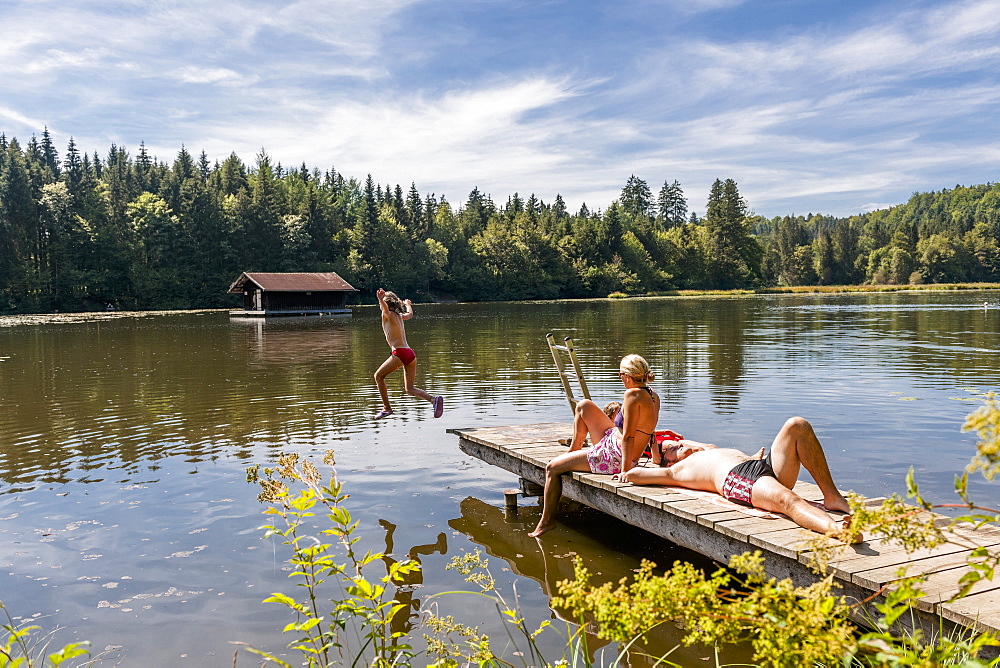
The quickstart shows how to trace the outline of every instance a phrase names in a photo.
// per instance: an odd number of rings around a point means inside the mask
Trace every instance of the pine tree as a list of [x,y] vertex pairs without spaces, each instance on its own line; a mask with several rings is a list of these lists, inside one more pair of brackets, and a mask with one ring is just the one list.
[[739,194],[736,182],[729,178],[724,182],[717,179],[712,185],[706,211],[706,221],[708,252],[712,279],[716,287],[726,289],[749,287],[758,282],[761,276],[762,249],[750,234],[747,223],[747,204]]
[[415,239],[422,240],[427,238],[427,228],[424,216],[421,197],[415,185],[415,182],[411,182],[411,187],[408,192],[405,204],[406,212],[406,220],[409,226],[410,236]]
[[676,179],[670,185],[665,181],[659,192],[658,201],[659,218],[662,224],[666,228],[678,227],[683,225],[687,222],[688,214],[688,205],[680,184]]
[[70,137],[64,161],[64,170],[62,176],[73,199],[75,208],[78,208],[82,200],[81,185],[83,178],[83,166],[80,154],[76,147],[74,139]]
[[33,261],[37,256],[38,225],[39,226],[37,205],[33,196],[26,158],[15,138],[7,148],[0,172],[0,292],[0,311],[8,305],[23,304],[32,310],[28,297],[29,274],[34,269]]
[[629,178],[619,198],[624,213],[628,218],[633,219],[640,216],[649,218],[652,210],[652,197],[650,189],[646,181],[640,179],[633,174]]
[[60,174],[60,170],[57,152],[52,141],[51,136],[46,126],[43,130],[41,144],[42,155],[44,163],[51,172],[51,178],[48,182],[53,181],[58,178]]

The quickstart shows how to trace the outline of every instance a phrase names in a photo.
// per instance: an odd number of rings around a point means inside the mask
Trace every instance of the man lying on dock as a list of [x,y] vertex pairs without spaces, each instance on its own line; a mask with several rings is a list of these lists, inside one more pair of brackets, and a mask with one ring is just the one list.
[[[808,421],[798,416],[787,420],[775,438],[765,458],[763,448],[751,456],[738,450],[685,440],[664,449],[662,462],[666,467],[635,467],[620,475],[621,480],[638,485],[667,485],[715,492],[736,503],[783,514],[804,528],[823,533],[840,531],[850,525],[849,504],[834,484],[821,444]],[[822,505],[826,510],[845,513],[839,522],[792,491],[798,477],[800,465],[806,468],[818,485],[824,497]],[[851,542],[860,542],[863,537],[859,534],[854,536]]]

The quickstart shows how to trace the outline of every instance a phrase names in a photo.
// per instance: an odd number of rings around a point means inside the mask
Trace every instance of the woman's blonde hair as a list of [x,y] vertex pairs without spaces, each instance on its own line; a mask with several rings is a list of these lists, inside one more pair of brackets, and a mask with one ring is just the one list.
[[648,382],[653,381],[655,377],[651,370],[647,361],[642,357],[636,354],[630,354],[623,358],[620,363],[620,371],[637,382]]

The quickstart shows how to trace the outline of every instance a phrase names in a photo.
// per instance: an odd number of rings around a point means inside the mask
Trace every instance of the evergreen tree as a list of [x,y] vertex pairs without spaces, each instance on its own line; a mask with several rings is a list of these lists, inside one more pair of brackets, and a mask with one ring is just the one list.
[[762,250],[747,228],[747,205],[739,193],[735,181],[728,179],[724,182],[717,179],[712,186],[706,210],[707,250],[715,287],[726,289],[749,287],[759,282],[761,275]]
[[678,227],[684,225],[688,219],[688,204],[679,181],[675,180],[669,184],[665,181],[659,192],[657,201],[659,213],[659,219],[662,225],[666,228]]
[[51,135],[46,126],[43,130],[41,144],[42,158],[44,164],[50,172],[51,176],[46,182],[51,182],[58,178],[60,174],[58,155],[51,138]]
[[626,216],[631,219],[638,217],[649,218],[652,210],[652,198],[651,191],[647,183],[633,174],[629,178],[620,196],[619,201]]
[[64,170],[62,176],[73,199],[75,208],[79,208],[83,198],[81,190],[81,186],[84,176],[83,163],[79,152],[76,147],[74,139],[70,137],[64,161]]
[[27,308],[32,309],[27,293],[30,272],[36,270],[38,217],[37,205],[33,196],[26,159],[16,140],[12,140],[6,150],[0,173],[0,292],[0,310],[18,308],[18,302],[28,302]]
[[406,221],[408,225],[408,230],[411,237],[416,240],[422,240],[428,238],[428,231],[423,209],[422,202],[419,192],[415,186],[415,182],[411,182],[411,187],[408,192],[405,203],[406,213]]

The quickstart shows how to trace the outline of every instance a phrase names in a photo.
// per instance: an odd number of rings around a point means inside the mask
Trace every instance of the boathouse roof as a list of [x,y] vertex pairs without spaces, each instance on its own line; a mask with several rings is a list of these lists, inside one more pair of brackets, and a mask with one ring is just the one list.
[[247,282],[253,283],[263,291],[274,292],[341,292],[357,290],[337,274],[333,272],[301,273],[284,273],[244,272],[229,288],[228,293],[240,294]]

